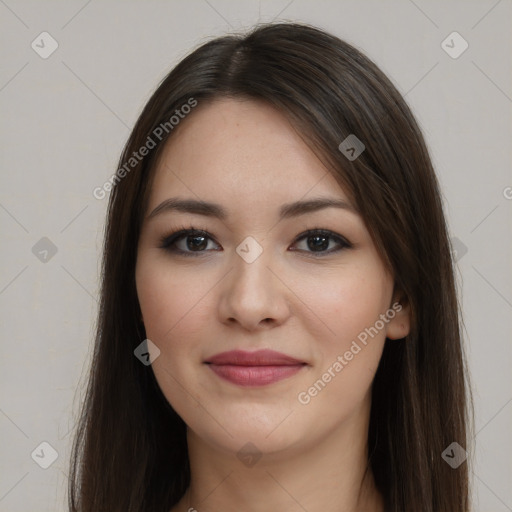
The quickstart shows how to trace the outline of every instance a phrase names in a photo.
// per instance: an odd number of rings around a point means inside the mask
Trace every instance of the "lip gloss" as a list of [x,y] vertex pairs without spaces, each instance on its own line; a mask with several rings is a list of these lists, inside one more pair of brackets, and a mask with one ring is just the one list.
[[240,350],[234,350],[220,353],[213,356],[205,361],[216,375],[232,383],[242,386],[260,386],[273,383],[289,377],[300,371],[306,364],[306,363],[290,356],[276,351],[266,349],[252,352]]
[[297,373],[303,368],[304,364],[290,365],[247,366],[231,365],[221,365],[209,364],[210,368],[220,377],[235,384],[242,386],[260,386],[273,383],[289,377]]

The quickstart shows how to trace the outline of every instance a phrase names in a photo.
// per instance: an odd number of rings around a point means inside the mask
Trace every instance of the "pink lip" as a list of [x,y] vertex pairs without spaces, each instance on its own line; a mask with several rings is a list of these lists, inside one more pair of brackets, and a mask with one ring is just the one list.
[[294,375],[304,367],[306,363],[281,353],[270,350],[262,350],[251,352],[237,350],[220,353],[204,361],[218,376],[235,384],[243,386],[259,386],[273,383]]

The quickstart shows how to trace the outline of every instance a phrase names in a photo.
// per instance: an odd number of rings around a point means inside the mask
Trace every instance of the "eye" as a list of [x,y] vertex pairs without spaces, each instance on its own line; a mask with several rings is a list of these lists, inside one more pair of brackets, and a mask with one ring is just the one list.
[[[192,227],[181,229],[163,237],[160,242],[160,247],[171,253],[187,256],[199,256],[213,250],[220,250],[218,249],[212,249],[209,242],[213,242],[215,246],[220,247],[206,231]],[[306,231],[297,237],[293,245],[297,245],[300,242],[305,241],[305,248],[291,249],[293,251],[297,251],[311,254],[315,257],[319,257],[338,252],[344,249],[352,247],[352,244],[340,235],[328,230],[317,228]]]
[[[342,249],[351,248],[352,244],[343,237],[331,231],[319,228],[315,229],[312,229],[298,236],[295,243],[302,241],[305,241],[306,249],[297,249],[302,252],[309,252],[313,253],[314,257],[326,255],[341,251]],[[338,246],[327,250],[331,245],[333,243]]]
[[188,228],[183,228],[169,235],[162,238],[159,246],[169,252],[187,256],[195,256],[205,252],[208,247],[208,240],[213,241],[210,235],[205,231],[192,227]]

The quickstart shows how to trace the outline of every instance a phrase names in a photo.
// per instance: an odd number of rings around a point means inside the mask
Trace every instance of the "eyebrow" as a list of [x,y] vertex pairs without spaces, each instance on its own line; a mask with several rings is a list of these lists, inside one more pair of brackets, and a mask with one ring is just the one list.
[[[176,211],[206,216],[224,220],[228,217],[227,211],[219,204],[192,199],[182,199],[174,197],[165,200],[161,203],[148,215],[147,221],[164,212]],[[282,205],[279,212],[279,217],[281,220],[298,216],[332,207],[344,209],[356,214],[359,213],[357,209],[347,202],[336,198],[321,197],[308,200],[294,202]]]

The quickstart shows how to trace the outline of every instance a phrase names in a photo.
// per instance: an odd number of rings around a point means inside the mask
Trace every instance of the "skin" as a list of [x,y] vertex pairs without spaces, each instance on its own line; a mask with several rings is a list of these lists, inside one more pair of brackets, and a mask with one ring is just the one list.
[[[404,306],[357,354],[305,405],[297,397],[313,385],[364,330],[373,325],[399,298],[394,289],[394,277],[388,273],[358,212],[332,207],[279,221],[278,210],[285,203],[321,196],[349,201],[346,194],[281,113],[260,101],[224,99],[199,105],[174,131],[158,163],[139,242],[136,270],[136,286],[147,336],[161,351],[151,366],[163,393],[187,425],[192,484],[173,512],[195,509],[199,512],[244,510],[251,511],[383,511],[382,497],[377,491],[370,471],[364,479],[372,383],[386,339],[402,339],[409,331],[409,310]],[[296,375],[262,387],[242,387],[220,379],[204,362],[209,356],[232,349],[273,349],[308,363]],[[169,197],[199,199],[220,204],[229,212],[225,221],[188,212],[166,211],[148,219],[150,212]],[[193,255],[189,257],[174,254],[161,247],[161,238],[191,225],[210,233],[199,253],[189,236],[174,244]],[[314,238],[297,240],[298,235],[315,228],[327,229],[347,239],[353,246],[326,254],[331,249],[340,247],[336,240],[328,237],[329,247],[315,251]],[[247,236],[253,237],[264,250],[256,260],[248,264],[235,250]],[[236,454],[250,441],[262,457],[252,466],[244,464]]]

